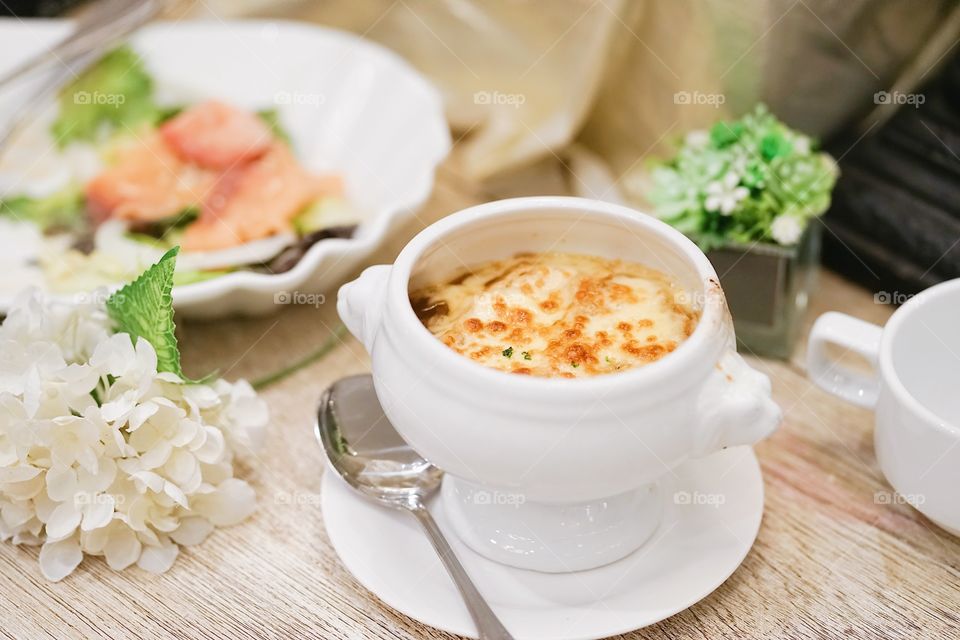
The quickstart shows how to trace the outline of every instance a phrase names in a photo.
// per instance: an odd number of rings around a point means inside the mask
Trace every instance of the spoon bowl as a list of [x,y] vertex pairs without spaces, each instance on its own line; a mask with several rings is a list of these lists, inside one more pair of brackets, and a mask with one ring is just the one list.
[[340,379],[325,391],[321,399],[316,424],[317,436],[335,471],[350,485],[368,497],[389,507],[408,509],[420,504],[439,488],[443,473],[417,453],[405,442],[386,417],[375,394],[372,377],[368,375],[357,375]]
[[411,512],[421,524],[461,594],[482,640],[509,640],[513,638],[500,622],[476,588],[457,558],[425,505],[425,500],[439,488],[444,473],[409,447],[385,415],[375,391],[372,377],[368,374],[343,378],[327,389],[321,399],[315,428],[317,437],[336,473],[349,485],[368,498],[382,505]]

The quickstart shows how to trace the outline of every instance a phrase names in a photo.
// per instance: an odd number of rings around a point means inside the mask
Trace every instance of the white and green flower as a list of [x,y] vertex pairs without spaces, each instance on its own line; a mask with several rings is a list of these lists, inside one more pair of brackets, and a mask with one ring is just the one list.
[[38,292],[21,296],[0,328],[0,540],[40,546],[40,570],[47,579],[57,581],[69,575],[87,555],[103,556],[110,567],[119,570],[135,564],[149,571],[164,572],[174,563],[180,545],[200,544],[216,526],[228,526],[244,520],[256,507],[253,488],[233,475],[234,452],[260,442],[268,417],[266,407],[247,382],[230,383],[220,380],[192,384],[182,375],[172,327],[169,293],[173,269],[163,261],[106,303],[73,304],[44,300]]
[[771,234],[774,240],[782,245],[795,245],[802,235],[806,224],[797,216],[786,214],[781,214],[774,219],[771,225]]
[[836,164],[828,154],[816,152],[814,143],[808,136],[790,129],[761,106],[736,121],[717,123],[707,131],[690,131],[672,159],[653,164],[649,171],[650,187],[646,194],[657,215],[697,241],[705,251],[727,244],[771,242],[787,245],[795,244],[812,218],[821,215],[829,207],[831,193],[838,174]]
[[707,211],[718,212],[722,215],[729,216],[735,211],[739,203],[749,196],[749,189],[740,185],[741,177],[731,170],[721,180],[710,183],[706,189],[706,197],[703,205]]

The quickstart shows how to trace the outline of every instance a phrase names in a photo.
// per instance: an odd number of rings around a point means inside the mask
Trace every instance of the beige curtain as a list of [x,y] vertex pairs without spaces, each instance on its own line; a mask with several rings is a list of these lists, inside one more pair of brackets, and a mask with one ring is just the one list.
[[746,110],[761,100],[789,124],[816,136],[827,136],[875,110],[874,93],[897,86],[904,90],[931,77],[958,39],[960,14],[953,0],[344,0],[310,1],[206,0],[199,13],[297,18],[352,31],[392,48],[434,80],[445,96],[449,119],[458,137],[463,168],[472,178],[485,179],[553,155],[561,156],[575,140],[598,156],[629,194],[644,157],[665,152],[686,131]]

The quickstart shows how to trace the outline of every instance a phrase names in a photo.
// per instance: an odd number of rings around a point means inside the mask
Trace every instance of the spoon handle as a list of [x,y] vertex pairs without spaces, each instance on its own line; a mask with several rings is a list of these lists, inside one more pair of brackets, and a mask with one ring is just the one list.
[[452,550],[438,526],[426,507],[419,503],[410,509],[421,524],[459,590],[474,622],[477,627],[480,640],[514,640],[512,635],[507,631],[478,591]]

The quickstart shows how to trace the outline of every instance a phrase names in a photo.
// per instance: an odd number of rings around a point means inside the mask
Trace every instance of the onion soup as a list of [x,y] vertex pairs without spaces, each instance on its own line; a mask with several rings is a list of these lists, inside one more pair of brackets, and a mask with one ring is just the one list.
[[487,262],[464,271],[446,282],[433,284],[410,293],[411,304],[426,328],[451,349],[484,365],[504,371],[546,377],[580,377],[611,373],[652,363],[670,353],[694,331],[700,314],[683,300],[683,291],[669,276],[641,264],[580,254],[551,252],[519,255],[509,259]]

